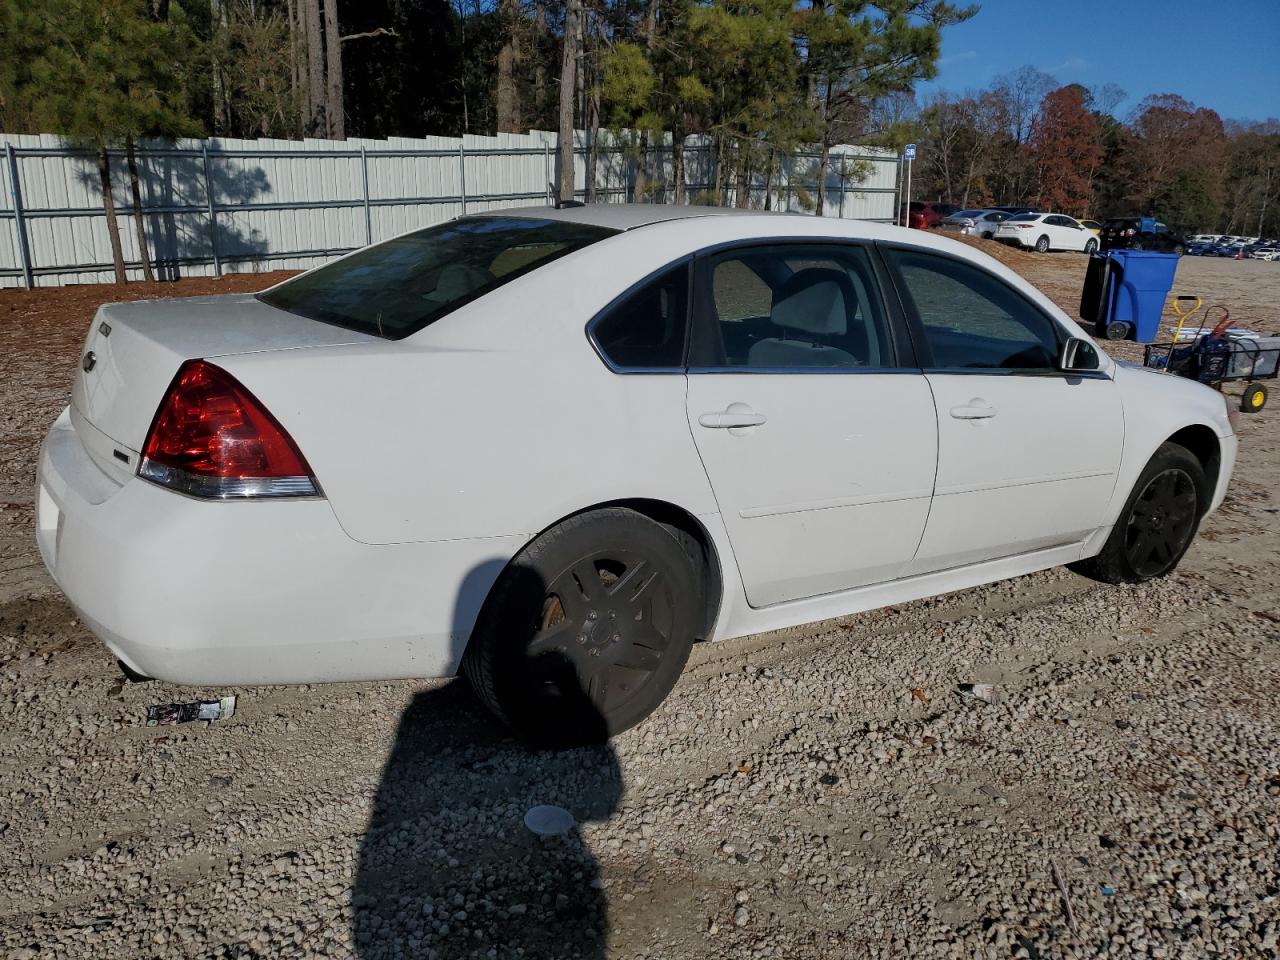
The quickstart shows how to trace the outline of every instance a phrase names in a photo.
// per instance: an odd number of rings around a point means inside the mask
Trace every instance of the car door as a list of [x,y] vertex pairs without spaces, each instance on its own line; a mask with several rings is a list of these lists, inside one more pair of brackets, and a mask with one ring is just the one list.
[[882,294],[881,275],[868,245],[781,242],[738,247],[702,257],[697,262],[687,398],[687,418],[722,515],[750,604],[757,607],[845,590],[898,577],[913,557],[925,527],[936,466],[937,422],[929,386],[911,359],[909,339],[899,317],[890,318]]
[[1106,511],[1120,464],[1123,427],[1121,403],[1113,381],[1103,373],[1058,372],[1057,355],[1068,334],[1049,315],[1005,280],[964,259],[905,247],[884,249],[936,404],[939,435],[938,470],[930,517],[921,545],[906,574],[919,574],[1079,542],[1106,522]]
[[1049,228],[1047,232],[1050,238],[1051,249],[1062,250],[1082,250],[1085,242],[1081,235],[1086,232],[1067,217],[1059,215],[1053,215],[1045,218],[1045,223]]

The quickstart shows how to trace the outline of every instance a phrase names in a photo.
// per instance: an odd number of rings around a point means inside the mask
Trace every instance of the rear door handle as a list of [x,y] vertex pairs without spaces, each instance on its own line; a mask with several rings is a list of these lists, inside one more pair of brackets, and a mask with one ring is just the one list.
[[980,398],[972,398],[969,403],[951,408],[950,413],[952,418],[964,420],[986,419],[996,416],[998,410]]
[[726,411],[706,413],[699,416],[698,421],[701,426],[714,429],[729,429],[760,426],[766,422],[766,416],[753,412]]

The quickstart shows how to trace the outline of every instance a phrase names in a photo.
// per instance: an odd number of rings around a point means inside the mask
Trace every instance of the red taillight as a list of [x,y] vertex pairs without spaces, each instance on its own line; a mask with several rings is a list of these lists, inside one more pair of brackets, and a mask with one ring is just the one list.
[[189,360],[182,365],[161,402],[144,445],[138,476],[193,496],[213,498],[320,495],[311,470],[287,432],[243,385],[223,369],[203,360]]

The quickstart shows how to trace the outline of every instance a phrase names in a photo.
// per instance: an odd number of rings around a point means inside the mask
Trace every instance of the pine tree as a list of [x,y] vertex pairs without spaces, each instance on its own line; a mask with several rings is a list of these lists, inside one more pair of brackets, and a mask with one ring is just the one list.
[[56,132],[94,154],[117,283],[127,280],[113,197],[110,149],[147,136],[173,137],[199,131],[187,114],[183,64],[190,41],[171,23],[154,20],[146,0],[10,0],[13,28],[0,37],[0,59],[23,64],[9,95],[21,103],[30,123],[37,129]]

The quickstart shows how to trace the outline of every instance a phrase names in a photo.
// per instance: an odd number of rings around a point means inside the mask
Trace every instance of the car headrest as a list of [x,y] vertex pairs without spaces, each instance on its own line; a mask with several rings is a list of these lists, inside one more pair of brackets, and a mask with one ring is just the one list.
[[441,269],[432,298],[436,300],[451,301],[465,296],[485,286],[493,281],[494,277],[489,271],[464,263],[449,263]]
[[779,327],[819,335],[843,335],[847,332],[848,303],[855,298],[852,284],[846,272],[836,269],[815,267],[796,271],[775,293],[771,309],[771,321]]

